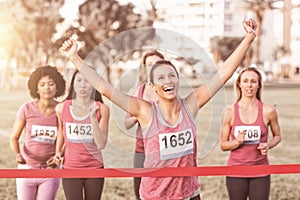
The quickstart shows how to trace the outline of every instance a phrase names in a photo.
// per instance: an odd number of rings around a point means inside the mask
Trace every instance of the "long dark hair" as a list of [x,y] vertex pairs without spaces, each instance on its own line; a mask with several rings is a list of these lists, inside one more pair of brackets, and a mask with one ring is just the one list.
[[[68,94],[65,100],[70,100],[75,98],[76,96],[76,94],[74,90],[74,83],[76,75],[80,72],[77,70],[75,70],[72,77],[69,88]],[[102,95],[96,90],[93,87],[93,90],[91,94],[90,99],[92,99],[96,101],[101,101],[99,102],[103,103]]]

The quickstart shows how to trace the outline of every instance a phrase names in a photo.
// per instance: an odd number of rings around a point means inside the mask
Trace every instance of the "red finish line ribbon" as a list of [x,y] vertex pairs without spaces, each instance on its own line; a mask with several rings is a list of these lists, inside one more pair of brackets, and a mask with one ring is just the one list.
[[284,165],[270,165],[248,166],[212,166],[194,167],[172,168],[115,168],[93,169],[25,169],[0,169],[0,178],[83,178],[81,177],[90,178],[98,178],[102,177],[107,178],[135,177],[161,177],[196,176],[210,176],[243,175],[271,174],[296,174],[300,173],[300,164],[288,164]]

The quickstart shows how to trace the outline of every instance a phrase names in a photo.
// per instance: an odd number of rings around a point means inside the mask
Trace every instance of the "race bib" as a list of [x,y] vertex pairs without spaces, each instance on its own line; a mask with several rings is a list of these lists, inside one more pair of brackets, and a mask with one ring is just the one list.
[[261,135],[261,131],[260,126],[236,126],[234,132],[234,136],[237,137],[238,133],[244,131],[245,129],[245,133],[244,144],[258,144],[260,143]]
[[55,126],[46,126],[36,125],[32,125],[31,130],[31,139],[36,141],[41,142],[53,144],[55,141],[57,137],[57,127]]
[[165,160],[182,157],[189,154],[193,154],[194,150],[194,139],[193,134],[191,129],[187,129],[180,132],[172,133],[167,133],[159,134],[160,157],[161,160]]
[[78,143],[93,142],[92,127],[93,126],[89,123],[90,124],[83,124],[71,123],[67,122],[66,125],[65,130],[66,128],[66,134],[67,140],[74,143]]

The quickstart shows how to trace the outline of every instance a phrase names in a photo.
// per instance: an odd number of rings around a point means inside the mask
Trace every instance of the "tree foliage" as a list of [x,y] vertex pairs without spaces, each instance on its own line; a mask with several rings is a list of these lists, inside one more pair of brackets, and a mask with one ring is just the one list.
[[247,4],[247,8],[255,13],[255,17],[259,25],[257,31],[256,45],[253,55],[254,53],[254,61],[257,66],[261,61],[260,58],[260,45],[261,41],[262,27],[261,25],[263,24],[264,16],[265,11],[271,9],[276,9],[278,8],[274,7],[274,3],[281,1],[284,1],[282,0],[245,0],[243,1]]
[[[80,50],[79,54],[84,58],[101,42],[112,36],[113,36],[121,32],[136,28],[147,27],[152,27],[153,21],[149,19],[145,19],[142,15],[134,12],[135,7],[133,4],[129,3],[125,5],[121,5],[115,0],[105,0],[101,1],[97,0],[88,0],[83,3],[79,8],[79,17],[78,24],[76,23],[67,31],[65,36],[68,37],[74,34],[78,35],[79,40],[83,41],[85,43],[84,47]],[[120,38],[120,41],[117,41],[113,44],[107,44],[107,49],[101,49],[106,53],[114,49],[118,52],[118,50],[124,51],[128,50],[132,50],[133,47],[136,46],[136,42],[141,43],[141,46],[147,42],[147,40],[153,38],[155,32],[149,32],[145,34],[141,35],[136,35],[132,32],[128,32],[125,37]],[[103,63],[108,60],[104,57],[103,57]],[[99,52],[100,55],[104,52]]]
[[227,59],[232,53],[241,41],[243,39],[240,37],[228,37],[214,36],[213,38],[212,36],[210,43],[212,52],[217,51],[219,52],[223,61]]
[[26,1],[28,0],[12,1],[7,0],[0,3],[1,15],[7,19],[6,23],[11,25],[9,27],[9,35],[6,35],[6,41],[3,45],[9,56],[9,61],[13,58],[17,61],[17,65],[23,67],[29,67],[47,63],[50,58],[57,52],[57,47],[55,47],[51,39],[56,32],[56,24],[62,21],[62,19],[59,13],[59,8],[63,5],[64,1],[62,0],[36,0]]
[[[221,61],[222,62],[226,60],[233,52],[237,47],[239,45],[243,38],[241,37],[233,37],[219,36],[215,36],[210,39],[210,48],[212,53],[213,53],[215,60],[217,63]],[[250,48],[245,56],[248,57],[252,57],[253,52],[252,48]],[[246,65],[249,63],[243,63]]]

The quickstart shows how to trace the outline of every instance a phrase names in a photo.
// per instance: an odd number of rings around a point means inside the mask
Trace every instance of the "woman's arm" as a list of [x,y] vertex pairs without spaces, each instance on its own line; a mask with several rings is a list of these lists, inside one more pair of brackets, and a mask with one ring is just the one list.
[[16,159],[18,163],[22,164],[26,164],[26,160],[23,157],[20,152],[20,148],[19,139],[25,126],[25,121],[22,121],[17,119],[14,124],[13,131],[13,133],[10,139],[10,145],[12,150],[16,155]]
[[230,135],[232,120],[234,115],[234,111],[233,106],[231,106],[227,108],[224,115],[222,123],[221,130],[220,144],[221,150],[225,151],[229,151],[233,150],[237,148],[242,144],[244,140],[245,132],[243,132],[239,133],[236,139],[232,140],[230,140]]
[[[99,108],[95,103],[91,108],[90,117],[92,126],[93,138],[99,150],[104,149],[107,143],[108,131],[109,126],[109,122],[110,112],[109,107],[104,104],[100,104]],[[96,111],[99,110],[100,110],[100,121],[98,122],[96,115]]]
[[[228,80],[233,74],[242,61],[246,52],[251,45],[252,41],[255,39],[256,35],[255,31],[257,27],[256,22],[252,19],[246,20],[248,21],[243,21],[242,25],[246,33],[246,35],[239,45],[235,50],[226,60],[223,65],[208,83],[208,84],[203,85],[196,89],[187,97],[187,101],[191,111],[193,111],[194,116],[196,115],[199,108],[200,108],[212,98],[215,94]],[[198,103],[193,103],[196,101]]]
[[56,153],[54,157],[54,159],[57,165],[59,165],[63,158],[64,154],[64,144],[63,129],[62,114],[62,110],[64,103],[61,103],[57,105],[55,109],[56,110],[56,114],[58,119],[58,130],[56,144]]
[[[131,128],[138,122],[136,117],[131,115],[128,113],[126,113],[124,120],[124,125],[126,129],[130,129]],[[131,94],[134,96],[138,96],[138,90],[136,90]],[[139,86],[138,89],[140,88]]]
[[124,125],[126,129],[130,129],[131,128],[138,122],[136,117],[132,116],[131,115],[127,113],[124,120]]
[[276,146],[281,142],[281,132],[280,125],[278,119],[278,115],[277,111],[273,106],[269,105],[270,107],[269,115],[270,123],[270,127],[273,137],[268,144],[268,148],[271,149]]
[[263,109],[265,113],[264,115],[264,119],[266,117],[268,120],[269,125],[273,136],[271,140],[267,143],[260,143],[258,147],[258,148],[264,156],[265,155],[266,155],[269,149],[271,149],[278,145],[281,141],[281,131],[278,119],[278,116],[277,111],[275,107],[267,104],[264,104],[264,108]]
[[107,81],[102,76],[95,72],[95,70],[86,64],[84,62],[79,56],[77,52],[78,48],[77,44],[74,40],[70,38],[70,39],[65,41],[62,45],[61,49],[64,53],[81,73],[85,76],[92,85],[98,91],[105,96],[111,101],[128,113],[133,116],[137,117],[138,121],[142,126],[142,124],[146,126],[150,121],[151,103],[141,99],[126,94],[119,90],[115,88]]

